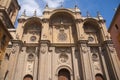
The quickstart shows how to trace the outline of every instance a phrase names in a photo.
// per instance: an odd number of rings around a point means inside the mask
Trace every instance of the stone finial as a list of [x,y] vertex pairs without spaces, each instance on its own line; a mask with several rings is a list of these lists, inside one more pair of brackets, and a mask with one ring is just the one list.
[[78,8],[78,7],[75,3],[75,9]]
[[37,11],[35,10],[34,12],[34,16],[36,16],[37,15]]
[[46,4],[45,8],[49,8],[48,4]]
[[26,16],[26,10],[24,10],[22,14],[22,16]]
[[98,19],[102,20],[103,18],[100,14],[99,10],[98,12],[97,10],[97,15]]
[[61,4],[61,8],[63,8],[63,1],[61,1],[60,4]]
[[87,18],[91,16],[90,15],[88,11],[87,12]]

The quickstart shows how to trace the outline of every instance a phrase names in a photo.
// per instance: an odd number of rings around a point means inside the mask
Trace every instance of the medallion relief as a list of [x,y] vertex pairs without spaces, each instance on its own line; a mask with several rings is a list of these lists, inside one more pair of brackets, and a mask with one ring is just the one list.
[[59,60],[63,63],[67,62],[68,59],[68,55],[64,53],[61,53],[59,56]]

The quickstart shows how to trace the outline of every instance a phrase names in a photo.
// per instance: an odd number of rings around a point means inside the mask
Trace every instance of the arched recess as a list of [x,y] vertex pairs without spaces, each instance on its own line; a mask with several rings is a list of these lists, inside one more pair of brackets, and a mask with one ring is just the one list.
[[28,74],[24,76],[23,80],[33,80],[33,76],[29,74]]
[[101,74],[96,74],[95,76],[95,80],[104,80],[103,75]]
[[102,32],[101,33],[99,22],[98,24],[97,20],[91,18],[87,18],[89,19],[84,20],[83,28],[85,33],[88,40],[88,43],[94,44],[98,44],[102,42],[103,41],[103,37]]
[[58,73],[58,80],[71,80],[71,78],[69,70],[68,70],[64,68],[65,69],[61,69]]
[[62,10],[63,11],[59,11],[57,12],[56,10],[56,13],[52,14],[50,18],[50,28],[52,37],[50,38],[52,38],[52,42],[55,43],[72,43],[76,42],[77,38],[77,31],[76,33],[77,29],[76,31],[75,19],[73,15],[71,14],[73,13],[67,12],[66,12]]
[[27,19],[23,27],[24,30],[23,31],[22,40],[27,43],[37,43],[39,40],[41,36],[41,32],[42,28],[41,20],[39,18],[33,17],[28,19]]

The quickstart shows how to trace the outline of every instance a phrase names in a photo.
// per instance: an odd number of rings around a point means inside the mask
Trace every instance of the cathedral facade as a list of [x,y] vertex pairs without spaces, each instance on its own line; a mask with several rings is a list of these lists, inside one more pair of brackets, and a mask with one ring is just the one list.
[[47,6],[45,8],[42,16],[37,16],[36,13],[32,16],[31,17],[27,16],[24,12],[18,20],[18,27],[15,29],[10,29],[9,31],[13,37],[14,39],[10,42],[8,47],[6,51],[7,56],[6,54],[5,58],[2,63],[2,67],[0,71],[1,75],[0,76],[0,80],[54,80],[120,80],[120,63],[118,59],[117,55],[112,42],[106,28],[105,21],[99,13],[98,13],[97,17],[90,17],[88,14],[85,18],[81,15],[81,11],[75,5],[75,8],[63,8],[63,7],[55,9],[54,9]]

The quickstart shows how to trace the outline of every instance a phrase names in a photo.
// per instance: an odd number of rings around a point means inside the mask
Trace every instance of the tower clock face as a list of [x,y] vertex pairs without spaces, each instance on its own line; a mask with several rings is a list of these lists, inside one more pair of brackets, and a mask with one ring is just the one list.
[[31,36],[30,39],[32,41],[36,41],[36,36]]

